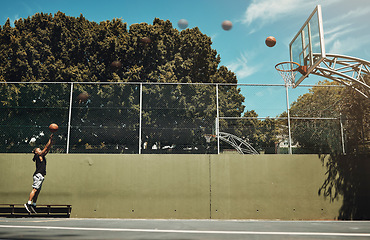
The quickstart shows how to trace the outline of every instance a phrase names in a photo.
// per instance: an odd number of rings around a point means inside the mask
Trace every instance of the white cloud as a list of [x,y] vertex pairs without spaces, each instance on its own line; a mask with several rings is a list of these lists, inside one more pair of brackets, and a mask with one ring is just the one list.
[[334,16],[327,21],[324,21],[325,42],[328,53],[341,54],[348,54],[352,56],[355,56],[359,54],[365,56],[367,55],[363,55],[363,50],[366,49],[370,42],[370,36],[367,23],[370,19],[370,6],[362,5],[361,7],[357,7],[359,5],[354,5],[358,8],[347,11],[345,9],[341,9],[341,11],[331,12]]
[[259,67],[257,66],[252,66],[249,64],[248,63],[247,57],[245,53],[244,54],[242,53],[239,58],[235,59],[237,60],[227,65],[227,68],[233,72],[237,75],[238,79],[242,79],[247,77],[253,74],[259,70]]
[[324,29],[324,34],[325,44],[328,45],[329,45],[338,40],[342,36],[350,36],[351,31],[352,32],[355,32],[362,28],[354,28],[349,24],[345,25],[337,26],[326,31]]
[[360,38],[352,37],[350,34],[349,37],[343,38],[338,39],[333,41],[333,42],[330,46],[328,53],[341,54],[348,54],[353,55],[353,52],[360,50],[367,49],[368,43],[369,45],[370,34],[359,37]]
[[366,7],[362,6],[359,8],[357,8],[344,13],[345,14],[337,14],[336,17],[334,17],[323,23],[326,25],[342,25],[344,21],[347,23],[354,20],[354,19],[359,18],[363,16],[369,16],[370,12],[370,6]]
[[291,13],[296,11],[297,9],[305,7],[305,5],[311,5],[314,0],[306,0],[308,1],[302,0],[254,0],[248,7],[243,17],[242,22],[249,25],[253,22],[257,21],[263,25],[263,24],[274,21],[280,18],[285,17],[287,13]]
[[331,28],[325,29],[325,35],[328,35],[335,34],[342,31],[347,28],[351,26],[351,24],[347,24],[343,25],[338,25],[340,26],[335,25],[335,26]]
[[314,9],[316,5],[322,5],[324,24],[324,30],[326,49],[327,53],[347,54],[354,56],[358,55],[367,58],[365,53],[370,42],[370,35],[367,29],[370,18],[370,9],[369,0],[354,0],[350,2],[346,0],[252,0],[241,19],[240,22],[248,25],[251,33],[261,29],[266,25],[275,23],[281,25],[278,21],[284,21],[284,24],[292,24],[300,18],[300,22],[308,17],[310,12]]
[[[260,27],[268,23],[271,23],[284,18],[287,19],[291,19],[292,16],[296,16],[301,15],[303,11],[306,12],[307,9],[312,9],[318,4],[318,0],[253,0],[246,10],[244,15],[242,17],[241,22],[248,25],[252,24],[257,22]],[[327,6],[344,0],[326,0],[321,2],[323,6]]]

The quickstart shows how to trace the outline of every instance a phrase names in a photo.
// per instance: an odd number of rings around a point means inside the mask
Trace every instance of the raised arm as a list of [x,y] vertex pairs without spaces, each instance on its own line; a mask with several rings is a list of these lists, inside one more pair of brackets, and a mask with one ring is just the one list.
[[53,143],[53,134],[51,134],[49,140],[42,151],[41,150],[41,155],[45,156],[49,151]]

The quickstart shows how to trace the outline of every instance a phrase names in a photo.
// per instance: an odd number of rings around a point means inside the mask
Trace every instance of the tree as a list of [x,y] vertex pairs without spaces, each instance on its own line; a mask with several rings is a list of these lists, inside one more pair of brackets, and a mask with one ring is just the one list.
[[274,119],[268,118],[266,118],[263,122],[262,120],[260,124],[261,126],[261,130],[262,134],[261,135],[260,146],[264,149],[266,153],[275,153],[276,149],[276,145],[279,141],[279,137],[280,133],[278,121]]
[[[318,194],[323,196],[331,201],[336,201],[341,198],[343,203],[339,211],[338,219],[349,220],[360,220],[369,219],[370,211],[368,204],[370,197],[368,181],[369,183],[369,166],[368,161],[370,153],[370,100],[363,97],[351,88],[346,87],[335,90],[340,94],[334,109],[336,114],[341,113],[341,120],[344,127],[345,136],[346,155],[339,152],[330,151],[330,156],[321,155],[323,166],[326,166],[326,178],[319,190]],[[366,83],[369,84],[370,80],[369,76],[364,76]]]
[[243,116],[245,119],[242,120],[243,130],[242,136],[244,136],[247,142],[249,142],[256,150],[260,151],[262,150],[261,141],[261,137],[262,133],[260,128],[261,122],[261,121],[257,119],[258,115],[254,110],[250,110],[252,111],[246,111]]
[[[9,147],[6,151],[26,151],[30,147],[30,139],[35,138],[37,144],[44,141],[42,131],[53,120],[61,126],[59,133],[62,140],[66,142],[70,94],[70,82],[74,82],[71,137],[71,150],[78,152],[95,150],[113,152],[128,148],[130,152],[136,152],[138,148],[139,97],[141,88],[137,83],[237,83],[236,75],[220,64],[220,57],[215,50],[211,48],[211,38],[200,32],[199,28],[187,29],[180,32],[172,27],[171,22],[155,18],[152,24],[134,24],[129,27],[118,18],[97,23],[89,21],[81,15],[77,18],[67,16],[61,12],[53,14],[38,13],[31,17],[15,21],[13,28],[8,20],[1,28],[0,35],[0,81],[8,83],[1,85],[2,122],[7,124],[2,126],[1,137],[6,140],[3,145]],[[205,85],[147,85],[143,86],[143,110],[142,114],[143,134],[148,142],[160,141],[164,144],[182,143],[203,144],[204,139],[201,135],[212,131],[216,114],[215,87]],[[240,116],[244,109],[242,103],[244,99],[236,85],[219,88],[221,115]],[[90,94],[87,102],[79,102],[77,96],[82,92]],[[42,82],[47,83],[58,82],[64,84],[9,84],[13,82]],[[18,131],[10,132],[7,127],[24,126],[25,132]],[[94,85],[84,84],[84,82],[115,83],[130,83],[109,85],[104,84]],[[65,151],[65,146],[60,145],[60,151]],[[19,146],[18,150],[13,146]]]
[[[312,119],[308,120],[298,119],[292,121],[292,134],[294,141],[298,142],[301,147],[308,149],[316,153],[338,153],[342,152],[341,131],[340,127],[341,121],[346,130],[345,133],[346,137],[345,142],[347,152],[369,151],[368,138],[369,140],[369,123],[370,119],[369,114],[370,104],[369,100],[360,95],[350,88],[346,87],[332,87],[337,84],[334,82],[322,81],[319,85],[314,87],[307,93],[297,99],[292,105],[290,111],[291,117],[330,118],[337,118],[333,120]],[[370,79],[367,75],[365,79]]]

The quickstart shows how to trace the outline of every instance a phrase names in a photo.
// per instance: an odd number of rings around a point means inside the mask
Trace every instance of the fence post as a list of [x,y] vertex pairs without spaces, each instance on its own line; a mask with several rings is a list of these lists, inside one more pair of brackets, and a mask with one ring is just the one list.
[[289,107],[290,109],[289,104],[288,87],[289,86],[287,82],[285,82],[286,93],[287,109],[287,115],[288,125],[289,145],[289,154],[292,154],[292,144],[291,144],[292,142],[291,133],[290,118]]
[[216,115],[217,113],[216,122],[216,128],[217,144],[217,153],[220,154],[220,146],[219,129],[219,99],[218,88],[219,84],[216,84]]
[[74,85],[72,81],[71,86],[70,94],[69,109],[68,125],[67,128],[68,128],[67,133],[67,139],[66,154],[70,153],[69,152],[70,138],[71,121],[72,110],[73,96],[73,89]]
[[140,95],[139,100],[140,104],[139,109],[139,134],[138,132],[139,136],[139,154],[141,154],[141,152],[142,146],[141,148],[142,142],[142,135],[141,137],[142,133],[142,83],[140,83]]

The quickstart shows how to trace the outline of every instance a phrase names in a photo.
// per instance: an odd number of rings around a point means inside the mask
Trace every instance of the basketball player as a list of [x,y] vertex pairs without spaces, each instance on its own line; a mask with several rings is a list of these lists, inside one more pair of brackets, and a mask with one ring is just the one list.
[[30,194],[28,202],[24,205],[26,209],[29,213],[36,213],[36,204],[46,173],[46,160],[45,156],[49,151],[50,150],[53,143],[53,134],[51,134],[49,140],[42,151],[40,148],[36,148],[32,151],[34,154],[33,161],[34,161],[36,165],[36,169],[33,175],[33,183],[32,187],[33,189]]

